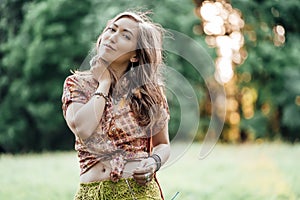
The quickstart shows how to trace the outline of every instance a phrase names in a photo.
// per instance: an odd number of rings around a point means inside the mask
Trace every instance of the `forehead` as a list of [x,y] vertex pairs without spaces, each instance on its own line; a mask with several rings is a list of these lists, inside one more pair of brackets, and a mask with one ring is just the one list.
[[138,30],[138,23],[132,19],[127,17],[123,17],[119,19],[112,23],[115,25],[124,30],[124,29],[132,32],[136,35]]

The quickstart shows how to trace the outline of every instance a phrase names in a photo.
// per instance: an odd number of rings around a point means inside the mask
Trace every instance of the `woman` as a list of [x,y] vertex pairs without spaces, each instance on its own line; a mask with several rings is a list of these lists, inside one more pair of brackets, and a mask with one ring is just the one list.
[[83,72],[76,72],[65,79],[64,90],[62,98],[64,115],[66,121],[76,138],[75,147],[77,151],[81,170],[80,177],[80,187],[75,197],[76,200],[83,199],[164,199],[155,174],[168,159],[170,152],[170,147],[168,133],[168,125],[169,115],[167,102],[163,90],[160,74],[160,69],[163,65],[162,54],[162,38],[163,30],[159,25],[152,23],[145,14],[130,12],[124,12],[109,21],[106,27],[98,39],[96,45],[96,56],[91,59],[91,70]]

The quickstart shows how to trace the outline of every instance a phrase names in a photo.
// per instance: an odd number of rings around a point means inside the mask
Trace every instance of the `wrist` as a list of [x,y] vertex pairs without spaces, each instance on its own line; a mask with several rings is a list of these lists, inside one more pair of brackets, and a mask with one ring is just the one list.
[[110,87],[111,83],[111,80],[109,79],[98,79],[99,85],[100,86]]
[[155,173],[157,170],[156,160],[152,157],[150,155],[148,158],[148,166],[151,166],[153,169]]
[[157,172],[160,168],[162,164],[160,156],[156,154],[154,154],[148,157],[151,158],[154,160],[155,166],[154,164],[155,168],[155,172]]
[[108,95],[108,94],[110,87],[110,83],[108,82],[101,82],[97,88],[95,92],[101,92],[107,95]]
[[97,96],[98,100],[100,97],[103,97],[107,103],[109,100],[108,96],[101,92],[96,92],[93,94],[93,96]]

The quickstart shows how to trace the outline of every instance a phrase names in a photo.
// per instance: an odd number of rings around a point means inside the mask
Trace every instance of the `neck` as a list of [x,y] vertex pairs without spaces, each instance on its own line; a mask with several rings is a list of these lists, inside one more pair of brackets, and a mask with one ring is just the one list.
[[128,61],[127,63],[121,64],[112,63],[110,66],[111,69],[114,74],[115,78],[118,80],[123,76],[127,68],[128,64]]

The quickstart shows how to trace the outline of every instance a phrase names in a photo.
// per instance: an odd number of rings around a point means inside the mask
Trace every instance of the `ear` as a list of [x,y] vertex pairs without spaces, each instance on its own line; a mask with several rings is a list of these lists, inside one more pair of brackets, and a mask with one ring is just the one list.
[[136,55],[135,55],[130,58],[130,62],[138,62],[138,57],[137,59]]

